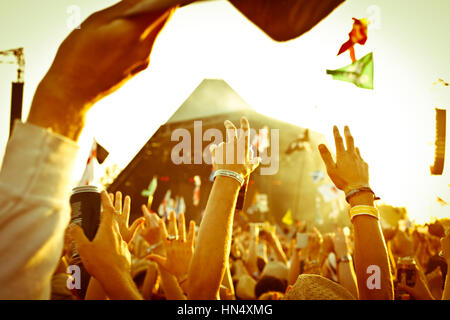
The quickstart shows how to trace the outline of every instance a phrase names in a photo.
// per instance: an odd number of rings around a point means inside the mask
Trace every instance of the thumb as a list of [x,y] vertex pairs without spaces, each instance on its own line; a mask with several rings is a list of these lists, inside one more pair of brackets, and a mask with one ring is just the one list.
[[76,247],[79,252],[85,250],[83,249],[91,243],[85,235],[83,230],[80,226],[76,225],[71,225],[69,229],[69,237],[75,242],[76,246]]
[[142,226],[145,221],[145,219],[146,218],[142,217],[135,220],[130,227],[130,231],[131,235],[129,241],[130,242],[132,241],[134,237],[140,226]]

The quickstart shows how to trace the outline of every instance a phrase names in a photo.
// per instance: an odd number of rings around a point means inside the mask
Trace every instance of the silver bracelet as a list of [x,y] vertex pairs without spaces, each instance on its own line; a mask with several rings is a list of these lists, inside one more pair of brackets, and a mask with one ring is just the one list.
[[236,172],[230,170],[220,169],[216,171],[215,170],[214,177],[215,178],[218,176],[224,176],[232,178],[238,181],[241,187],[244,183],[244,179],[242,175]]

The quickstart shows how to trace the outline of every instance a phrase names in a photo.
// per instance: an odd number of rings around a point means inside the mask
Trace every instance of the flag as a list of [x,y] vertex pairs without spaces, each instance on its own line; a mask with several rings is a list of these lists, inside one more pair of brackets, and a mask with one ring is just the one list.
[[186,211],[186,206],[185,201],[183,196],[179,197],[177,197],[176,202],[175,211],[177,216],[177,218],[179,214],[182,213],[184,214]]
[[94,176],[95,158],[99,164],[102,164],[106,158],[110,153],[98,143],[94,140],[86,165],[85,169],[81,178],[79,182],[78,186],[82,186],[91,184],[94,180]]
[[323,172],[319,170],[312,172],[311,175],[312,178],[314,183],[317,183],[321,181],[325,178],[325,176]]
[[171,196],[171,191],[169,188],[166,193],[163,200],[159,206],[158,209],[158,213],[160,217],[167,217],[169,209]]
[[195,177],[194,175],[194,181],[195,185],[193,195],[193,204],[194,206],[198,206],[200,201],[200,191],[201,181],[200,176],[196,175]]
[[373,89],[373,53],[369,53],[362,58],[349,65],[339,69],[333,70],[326,70],[326,73],[332,75],[334,80],[338,80],[350,82],[354,84],[358,87],[368,89]]
[[144,189],[141,193],[142,196],[147,197],[153,196],[156,190],[157,186],[157,176],[154,176],[147,189]]
[[151,206],[153,201],[153,196],[156,190],[157,186],[157,176],[155,175],[149,185],[147,189],[144,189],[141,193],[141,195],[148,198],[147,205],[148,208],[150,209]]
[[324,184],[319,187],[318,188],[319,193],[321,194],[325,202],[329,202],[339,197],[339,190],[332,184]]
[[446,201],[439,197],[437,197],[437,202],[442,206],[448,205],[448,203]]
[[282,222],[288,225],[292,225],[293,223],[292,214],[290,209],[289,208],[284,216],[283,215]]
[[350,50],[350,54],[353,62],[356,60],[354,50],[354,45],[357,44],[364,45],[367,40],[367,30],[368,22],[366,18],[361,19],[351,18],[354,20],[353,24],[352,29],[349,34],[349,40],[344,43],[341,47],[337,55],[339,55],[345,51]]

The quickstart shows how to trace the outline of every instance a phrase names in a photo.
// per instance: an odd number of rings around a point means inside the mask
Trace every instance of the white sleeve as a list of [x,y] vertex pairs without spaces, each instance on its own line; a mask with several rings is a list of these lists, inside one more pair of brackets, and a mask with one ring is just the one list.
[[51,277],[57,265],[62,252],[64,232],[70,218],[69,201],[71,182],[71,174],[78,149],[77,145],[74,141],[37,126],[17,121],[12,135],[7,146],[0,175],[0,299],[48,299],[50,295]]

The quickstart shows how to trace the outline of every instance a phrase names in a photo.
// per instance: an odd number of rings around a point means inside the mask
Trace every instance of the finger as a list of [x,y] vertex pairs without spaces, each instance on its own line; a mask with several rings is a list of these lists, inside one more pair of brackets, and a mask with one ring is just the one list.
[[102,191],[100,195],[101,197],[102,212],[101,215],[101,223],[104,218],[113,218],[115,213],[115,210],[112,202],[106,191]]
[[128,227],[129,221],[130,212],[131,204],[131,197],[127,195],[124,200],[123,209],[122,214],[125,221],[125,223]]
[[195,221],[191,220],[190,222],[189,229],[187,237],[187,242],[191,244],[192,246],[194,245],[195,233]]
[[332,157],[330,152],[327,147],[323,144],[320,144],[318,148],[322,159],[327,169],[327,171],[331,170],[335,168],[335,164]]
[[180,213],[178,216],[178,225],[179,239],[183,241],[183,243],[186,239],[186,234],[185,217],[183,213]]
[[117,191],[115,195],[115,208],[116,212],[121,214],[122,212],[122,195],[120,191]]
[[224,123],[226,129],[227,137],[227,142],[230,142],[235,140],[233,139],[237,139],[237,130],[235,126],[231,121],[227,120]]
[[165,223],[161,218],[158,222],[159,227],[161,235],[161,238],[165,241],[167,241],[168,235],[167,229]]
[[356,146],[355,150],[358,157],[362,160],[362,159],[359,148],[357,147]]
[[69,237],[74,241],[77,249],[80,254],[81,251],[81,255],[84,250],[90,243],[88,239],[85,235],[83,230],[80,226],[76,225],[71,225],[69,228],[68,233]]
[[240,121],[241,121],[241,137],[239,138],[245,139],[245,149],[244,149],[246,153],[247,154],[250,143],[250,127],[248,119],[246,117],[242,117]]
[[112,203],[114,203],[114,193],[110,193],[108,194],[110,198]]
[[178,236],[178,232],[176,222],[176,215],[174,211],[171,211],[169,215],[168,232],[169,235],[177,237]]
[[129,238],[128,242],[131,242],[134,238],[138,230],[143,224],[145,222],[145,218],[137,218],[132,224],[129,230],[131,234],[130,238]]
[[344,129],[344,133],[346,142],[347,150],[349,151],[353,151],[354,149],[354,140],[351,134],[350,130],[348,126],[345,126]]
[[155,262],[159,265],[164,268],[166,268],[167,258],[156,254],[151,254],[147,256],[146,255],[145,259]]
[[337,127],[338,126],[334,126],[333,128],[334,140],[335,138],[336,152],[338,154],[343,153],[345,150],[342,137],[341,136]]
[[141,205],[141,209],[144,216],[147,221],[150,222],[151,220],[150,215],[151,217],[151,214],[148,209],[146,205]]

